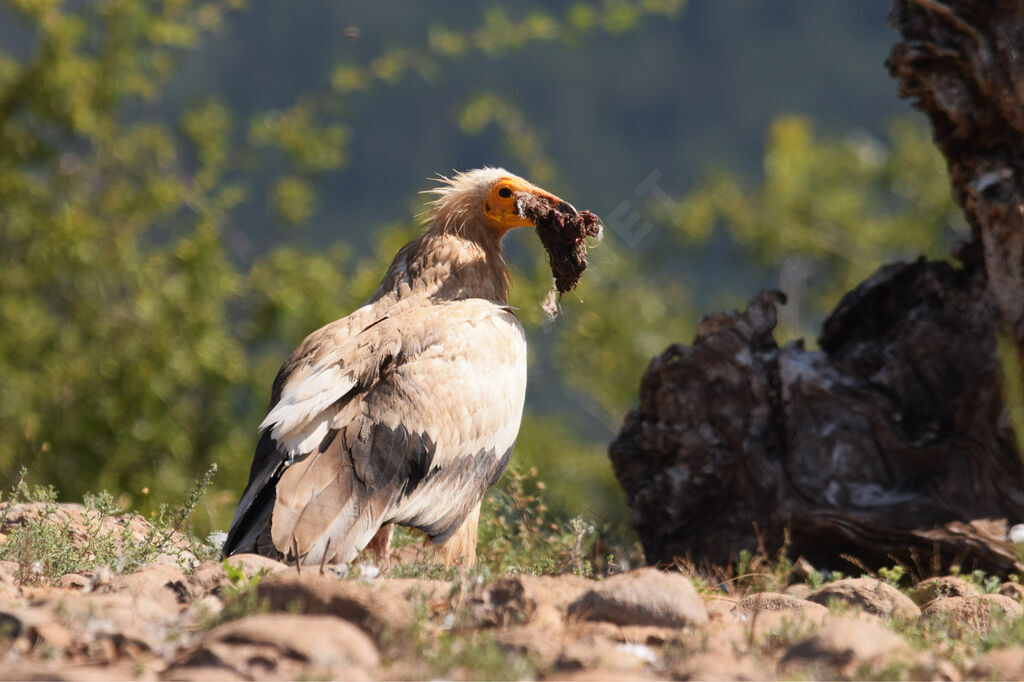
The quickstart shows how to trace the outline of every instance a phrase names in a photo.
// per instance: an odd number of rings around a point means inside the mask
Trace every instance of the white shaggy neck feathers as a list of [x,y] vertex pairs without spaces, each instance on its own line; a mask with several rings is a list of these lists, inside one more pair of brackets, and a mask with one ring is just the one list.
[[500,168],[484,168],[457,174],[451,178],[441,178],[442,187],[426,191],[438,196],[432,203],[423,232],[398,252],[372,302],[388,295],[402,299],[409,295],[427,296],[436,301],[472,298],[482,298],[505,304],[508,296],[509,276],[501,248],[501,234],[484,215],[483,206],[487,195],[494,182],[502,178],[515,176]]
[[437,179],[443,186],[424,192],[435,195],[439,197],[433,201],[427,219],[427,229],[436,229],[443,232],[457,234],[473,238],[472,232],[493,232],[486,222],[482,209],[487,194],[494,182],[504,177],[511,177],[510,173],[502,168],[483,168],[456,174],[451,178],[441,177]]

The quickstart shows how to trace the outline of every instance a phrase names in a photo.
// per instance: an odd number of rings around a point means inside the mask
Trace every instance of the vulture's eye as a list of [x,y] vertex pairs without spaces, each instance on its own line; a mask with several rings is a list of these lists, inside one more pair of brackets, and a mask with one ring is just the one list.
[[508,198],[512,195],[512,191],[507,187],[503,187],[498,190],[498,195],[502,198]]

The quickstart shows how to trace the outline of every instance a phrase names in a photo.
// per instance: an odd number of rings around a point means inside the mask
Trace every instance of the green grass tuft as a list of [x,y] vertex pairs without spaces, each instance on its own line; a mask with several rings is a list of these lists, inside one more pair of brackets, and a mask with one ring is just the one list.
[[[51,486],[28,486],[27,472],[23,467],[17,481],[5,497],[0,517],[0,527],[9,530],[6,540],[0,545],[0,560],[15,561],[18,566],[16,578],[20,584],[52,583],[65,574],[87,572],[104,565],[120,573],[131,572],[151,562],[162,553],[172,556],[184,570],[191,571],[197,562],[215,555],[217,551],[210,545],[187,534],[187,521],[210,484],[217,468],[214,464],[195,484],[186,499],[176,508],[162,506],[140,542],[133,534],[131,523],[135,516],[120,507],[109,493],[87,494],[83,497],[84,514],[78,527],[71,517],[59,518],[58,492]],[[20,503],[41,505],[41,512],[15,525],[9,515]]]

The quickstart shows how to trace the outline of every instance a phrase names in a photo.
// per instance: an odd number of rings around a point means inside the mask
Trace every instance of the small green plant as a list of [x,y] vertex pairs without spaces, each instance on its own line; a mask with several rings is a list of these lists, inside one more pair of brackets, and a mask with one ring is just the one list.
[[989,575],[981,570],[974,570],[968,575],[964,577],[978,588],[983,593],[992,594],[998,592],[1003,582],[1002,577],[995,575]]
[[[57,502],[58,493],[53,487],[29,486],[26,481],[28,472],[23,468],[17,481],[7,494],[0,516],[0,527],[7,532],[7,539],[0,546],[0,559],[16,561],[18,565],[17,580],[21,583],[52,582],[65,574],[88,571],[104,564],[119,573],[133,571],[162,554],[172,555],[183,569],[191,570],[197,561],[210,556],[214,549],[208,544],[183,534],[188,518],[210,484],[216,469],[215,464],[198,480],[181,506],[172,510],[163,505],[141,540],[133,533],[133,521],[139,518],[120,507],[109,493],[87,494],[83,497],[84,512],[61,510]],[[36,507],[15,521],[10,514],[17,505],[32,505]]]
[[774,556],[769,555],[762,546],[755,551],[744,549],[739,552],[735,565],[735,576],[729,582],[741,593],[751,592],[780,591],[789,584],[794,565],[787,555],[788,545],[788,533],[783,545]]
[[897,565],[890,568],[885,567],[879,568],[878,575],[883,581],[895,587],[899,587],[899,584],[907,574],[903,566]]
[[534,467],[525,472],[510,468],[499,485],[490,490],[479,525],[478,560],[495,574],[516,573],[547,574],[570,572],[582,576],[594,575],[594,564],[589,558],[595,539],[595,527],[579,517],[564,521],[553,518],[541,497],[546,487]]
[[247,575],[242,564],[232,564],[229,559],[224,559],[222,565],[228,581],[221,589],[219,595],[224,605],[223,610],[214,618],[216,624],[238,619],[260,613],[265,613],[268,609],[267,603],[259,598],[258,587],[263,577],[269,572],[265,569],[261,569],[251,576]]

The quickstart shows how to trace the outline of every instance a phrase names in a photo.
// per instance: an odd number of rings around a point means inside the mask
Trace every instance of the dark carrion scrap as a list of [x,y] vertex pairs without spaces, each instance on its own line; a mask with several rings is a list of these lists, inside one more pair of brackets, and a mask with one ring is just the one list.
[[519,208],[524,216],[534,221],[538,235],[549,257],[549,262],[558,296],[576,287],[587,266],[586,251],[586,237],[600,238],[602,233],[601,225],[597,216],[589,211],[580,211],[574,214],[570,206],[554,208],[544,203],[523,198],[520,202]]

